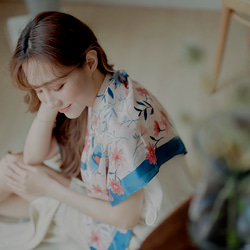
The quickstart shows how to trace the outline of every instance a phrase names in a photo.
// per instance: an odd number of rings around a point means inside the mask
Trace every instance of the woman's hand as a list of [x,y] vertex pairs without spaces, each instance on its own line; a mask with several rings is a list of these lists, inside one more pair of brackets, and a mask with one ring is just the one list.
[[6,173],[6,172],[8,169],[8,162],[11,161],[15,161],[20,158],[19,155],[13,155],[9,153],[8,152],[0,161],[0,202],[4,200],[12,193],[13,193],[11,189],[7,184],[8,183],[5,177]]
[[55,120],[58,113],[59,112],[55,109],[53,109],[48,105],[44,103],[41,103],[40,107],[37,114],[37,118],[41,120],[41,121],[48,122],[52,122],[52,124]]
[[23,154],[21,153],[14,154],[10,153],[7,153],[0,161],[0,175],[1,185],[4,180],[5,183],[4,175],[5,175],[8,168],[9,163],[12,162],[18,162],[18,161],[22,162],[23,160]]
[[7,183],[10,187],[12,191],[18,195],[22,196],[28,194],[28,195],[37,196],[45,196],[49,194],[50,187],[55,181],[44,172],[39,166],[35,167],[36,166],[30,166],[23,163],[17,162],[9,162],[5,173],[5,177],[7,181]]

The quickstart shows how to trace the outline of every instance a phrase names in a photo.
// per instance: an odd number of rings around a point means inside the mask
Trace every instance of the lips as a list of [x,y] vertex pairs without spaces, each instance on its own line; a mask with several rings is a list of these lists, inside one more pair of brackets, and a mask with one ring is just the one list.
[[66,107],[57,111],[61,112],[59,113],[65,113],[70,109],[71,105],[71,104]]

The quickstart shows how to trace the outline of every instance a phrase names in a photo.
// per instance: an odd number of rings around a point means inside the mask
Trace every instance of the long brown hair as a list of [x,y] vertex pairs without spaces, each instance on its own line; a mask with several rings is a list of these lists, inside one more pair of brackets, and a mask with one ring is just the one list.
[[[97,51],[98,61],[98,69],[103,73],[114,72],[113,66],[109,64],[105,52],[99,44],[96,37],[91,29],[85,24],[76,18],[66,13],[51,11],[39,13],[34,19],[29,22],[20,35],[15,51],[10,62],[10,71],[14,86],[20,89],[28,91],[24,101],[28,104],[28,111],[33,112],[37,112],[40,106],[40,102],[36,93],[28,81],[23,70],[23,64],[31,60],[40,61],[42,60],[57,67],[81,67],[85,62],[86,52],[91,49]],[[83,148],[86,129],[87,113],[86,108],[78,118],[72,120],[67,118],[62,114],[58,113],[56,125],[53,131],[61,147],[62,157],[62,166],[61,164],[62,173],[66,176],[79,176],[80,170],[80,161]]]

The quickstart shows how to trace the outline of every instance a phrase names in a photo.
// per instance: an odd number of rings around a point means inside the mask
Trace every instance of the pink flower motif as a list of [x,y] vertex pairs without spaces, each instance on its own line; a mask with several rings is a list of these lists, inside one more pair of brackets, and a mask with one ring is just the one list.
[[114,124],[114,128],[118,129],[122,127],[122,124],[119,122],[115,122]]
[[107,191],[110,201],[113,201],[113,198],[107,188]]
[[142,124],[140,126],[141,134],[144,135],[148,132],[147,131],[146,127]]
[[109,195],[108,189],[103,189],[102,191],[102,195],[105,196]]
[[95,193],[103,193],[103,191],[99,184],[95,185],[93,183],[92,188]]
[[172,134],[172,130],[169,120],[167,116],[164,112],[161,111],[160,114],[161,112],[161,121],[165,127],[165,129],[168,134]]
[[113,152],[111,152],[112,157],[111,155],[111,161],[114,161],[116,169],[117,168],[118,168],[120,164],[123,168],[123,161],[125,160],[123,149],[121,149],[118,151],[116,146]]
[[89,129],[87,129],[86,134],[85,136],[88,137],[89,135]]
[[157,137],[159,135],[160,129],[159,123],[155,120],[154,123],[154,136]]
[[123,188],[120,184],[120,181],[119,180],[115,181],[116,180],[112,179],[109,184],[113,193],[117,193],[119,195],[124,194],[124,192]]
[[137,91],[141,93],[139,94],[145,95],[143,94],[148,95],[149,95],[148,91],[144,88],[138,87],[140,88],[136,88]]
[[93,230],[90,237],[90,241],[92,246],[94,245],[98,247],[98,249],[99,249],[101,241],[101,238],[100,231],[98,230],[95,231]]
[[88,193],[91,194],[92,192],[93,191],[87,188]]
[[87,152],[88,151],[90,147],[90,142],[91,142],[88,138],[88,141],[87,139],[85,143],[84,150],[82,151]]
[[98,121],[98,117],[96,116],[95,115],[93,119],[92,126],[95,127],[96,126]]
[[150,164],[155,163],[156,163],[157,159],[155,154],[154,145],[150,143],[148,144],[150,145],[145,147],[148,152],[146,155],[146,159],[148,159],[150,163]]

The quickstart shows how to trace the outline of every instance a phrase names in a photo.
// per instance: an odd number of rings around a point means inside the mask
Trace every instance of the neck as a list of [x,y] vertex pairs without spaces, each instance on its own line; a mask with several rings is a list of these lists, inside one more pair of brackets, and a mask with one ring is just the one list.
[[95,91],[95,95],[96,97],[98,93],[102,84],[104,81],[106,75],[105,74],[101,72],[98,69],[94,72],[93,77]]

